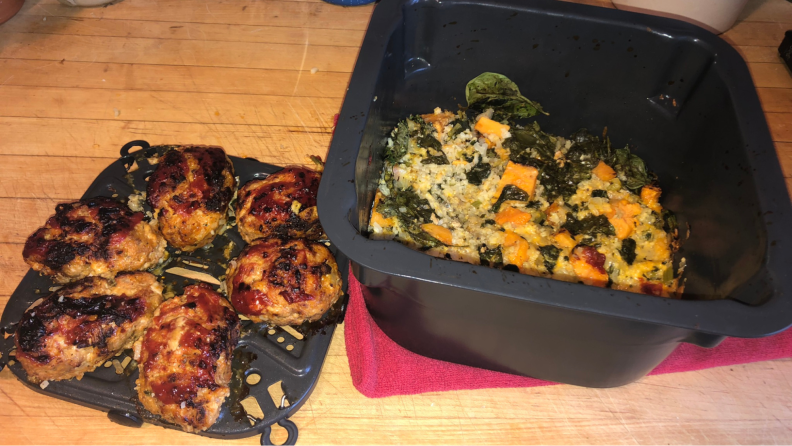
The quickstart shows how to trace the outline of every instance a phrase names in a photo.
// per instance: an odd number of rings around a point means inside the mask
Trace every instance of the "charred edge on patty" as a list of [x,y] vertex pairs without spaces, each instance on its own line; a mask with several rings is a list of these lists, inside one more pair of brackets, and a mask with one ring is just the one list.
[[203,207],[212,212],[222,212],[233,196],[233,188],[224,186],[226,169],[229,167],[225,152],[220,147],[188,147],[182,150],[169,150],[161,159],[157,169],[150,179],[147,188],[147,201],[152,208],[158,209],[163,207],[163,199],[178,188],[186,179],[189,172],[188,154],[198,160],[198,169],[194,175],[194,179],[186,194],[199,192],[198,196],[189,196],[181,195],[173,196],[172,200],[177,206],[177,212],[188,212]]
[[[23,258],[40,262],[52,270],[59,270],[78,257],[99,260],[107,260],[111,255],[109,247],[115,235],[116,240],[124,237],[139,223],[143,220],[143,213],[134,212],[118,201],[105,197],[97,197],[70,203],[64,203],[56,205],[56,214],[48,220],[45,226],[39,229],[26,241],[23,251]],[[82,206],[87,207],[94,222],[87,221],[82,218],[71,219],[69,213]],[[92,238],[90,243],[65,240],[69,234],[81,234]],[[45,237],[53,229],[62,230],[60,237],[50,240]]]
[[[307,220],[299,215],[302,211],[316,206],[318,189],[321,177],[319,173],[309,169],[296,167],[290,167],[282,170],[272,175],[266,180],[273,181],[259,188],[256,184],[243,188],[239,201],[240,207],[249,200],[253,194],[249,214],[259,220],[258,232],[281,237],[285,237],[295,234],[305,234],[309,237],[316,237],[321,235],[322,230],[316,219]],[[300,212],[295,213],[291,207],[294,201],[300,203]],[[294,181],[289,177],[294,174]]]
[[42,303],[26,312],[17,327],[17,340],[20,351],[32,359],[43,364],[49,362],[50,356],[42,351],[46,337],[57,333],[57,329],[49,334],[47,327],[53,326],[52,322],[65,316],[79,321],[76,327],[66,333],[67,341],[78,348],[93,347],[100,349],[102,354],[107,354],[107,340],[115,334],[118,327],[141,316],[146,310],[145,301],[138,298],[128,299],[122,295],[106,295],[84,298],[73,299],[66,296],[92,283],[92,277],[65,287],[47,297]]

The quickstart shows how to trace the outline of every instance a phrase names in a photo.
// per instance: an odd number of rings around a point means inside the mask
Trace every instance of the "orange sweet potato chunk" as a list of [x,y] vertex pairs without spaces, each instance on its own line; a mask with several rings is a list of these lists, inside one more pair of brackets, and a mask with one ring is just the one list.
[[608,275],[604,268],[605,256],[599,252],[594,248],[586,246],[582,246],[575,249],[570,257],[570,262],[576,275],[583,284],[601,287],[605,287],[608,282]]
[[422,229],[433,237],[438,240],[442,243],[446,245],[452,245],[453,241],[452,232],[448,229],[444,227],[434,224],[429,223],[421,225]]
[[611,211],[606,214],[609,221],[615,229],[617,238],[621,240],[628,238],[633,232],[635,228],[635,221],[634,217],[638,215],[641,211],[640,205],[636,203],[631,203],[623,199],[621,200],[615,200],[611,202]]
[[609,181],[616,177],[616,173],[611,167],[604,163],[605,162],[600,161],[596,167],[592,171],[592,173],[602,180],[605,181]]
[[509,161],[502,177],[501,178],[494,196],[493,201],[497,200],[505,186],[511,185],[515,186],[524,191],[532,198],[535,187],[538,171],[536,168],[519,164]]
[[510,126],[502,124],[498,122],[485,117],[481,117],[474,127],[478,132],[488,136],[490,135],[494,136],[498,138],[502,138],[503,133],[509,130]]
[[661,189],[657,187],[651,186],[645,186],[641,189],[640,196],[641,200],[645,205],[651,209],[656,212],[661,212],[662,208],[659,203],[659,199],[661,194]]
[[523,226],[532,221],[532,213],[524,212],[512,207],[508,207],[499,212],[495,216],[495,222],[502,226],[507,223],[511,223],[515,226]]

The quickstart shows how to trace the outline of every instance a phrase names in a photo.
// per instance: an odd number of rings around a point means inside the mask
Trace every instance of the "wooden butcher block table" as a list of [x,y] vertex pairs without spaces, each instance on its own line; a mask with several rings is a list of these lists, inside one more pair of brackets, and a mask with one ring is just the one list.
[[[221,145],[232,155],[252,157],[271,164],[307,164],[306,155],[325,155],[330,142],[334,116],[339,110],[373,7],[344,8],[313,0],[166,0],[128,0],[103,8],[70,8],[52,0],[28,0],[19,14],[0,28],[0,309],[28,269],[21,257],[25,238],[46,220],[57,203],[79,198],[95,177],[117,157],[121,144],[141,138],[153,143],[196,143]],[[300,444],[495,443],[719,443],[792,443],[792,360],[783,360],[650,377],[618,389],[592,389],[563,385],[536,388],[460,391],[374,399],[365,398],[353,387],[344,346],[343,329],[337,330],[314,394],[292,419],[300,428]],[[7,369],[0,373],[0,443],[216,444],[215,440],[149,425],[139,428],[126,428],[109,421],[106,414],[34,392],[20,383]],[[785,30],[792,29],[792,4],[784,0],[751,1],[736,26],[722,37],[737,48],[749,64],[789,186],[792,182],[792,78],[776,52]],[[276,426],[273,440],[285,441],[285,431]],[[610,1],[590,0],[585,3],[611,8]],[[256,445],[258,436],[232,442]]]

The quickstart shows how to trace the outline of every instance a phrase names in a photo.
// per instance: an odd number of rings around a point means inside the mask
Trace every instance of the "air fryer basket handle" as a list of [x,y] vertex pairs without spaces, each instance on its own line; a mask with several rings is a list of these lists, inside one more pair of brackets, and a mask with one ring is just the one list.
[[[291,421],[287,419],[284,419],[276,423],[287,430],[288,435],[287,439],[282,445],[295,445],[298,438],[298,429],[296,425]],[[271,433],[271,426],[266,426],[260,438],[260,445],[273,445],[270,437]]]

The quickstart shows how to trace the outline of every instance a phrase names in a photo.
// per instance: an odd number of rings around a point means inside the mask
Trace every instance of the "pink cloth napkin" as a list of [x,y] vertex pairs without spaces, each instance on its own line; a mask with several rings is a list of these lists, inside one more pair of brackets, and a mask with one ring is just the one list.
[[[360,284],[350,271],[349,276],[349,302],[345,319],[345,343],[354,386],[365,396],[372,398],[440,391],[489,388],[529,387],[551,385],[556,383],[481,369],[427,358],[406,350],[387,337],[372,319],[366,308]],[[697,370],[715,367],[792,357],[792,329],[775,335],[758,339],[727,338],[717,348],[707,349],[688,344],[682,344],[650,374],[659,374]]]

